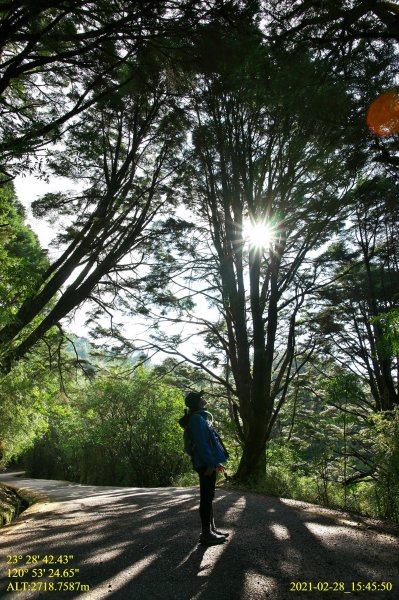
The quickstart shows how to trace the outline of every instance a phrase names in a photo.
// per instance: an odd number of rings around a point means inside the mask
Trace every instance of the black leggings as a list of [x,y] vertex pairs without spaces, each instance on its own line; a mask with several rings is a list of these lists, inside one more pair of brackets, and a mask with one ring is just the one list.
[[202,527],[203,531],[208,531],[213,523],[213,512],[212,505],[215,493],[216,477],[216,471],[213,471],[211,475],[205,475],[206,467],[198,469],[200,488],[200,505],[199,509]]

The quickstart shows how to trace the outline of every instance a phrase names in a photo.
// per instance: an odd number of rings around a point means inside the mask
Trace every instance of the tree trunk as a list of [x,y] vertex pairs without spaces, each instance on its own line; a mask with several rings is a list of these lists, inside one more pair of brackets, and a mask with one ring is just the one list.
[[261,443],[251,431],[243,449],[243,453],[237,470],[233,479],[241,483],[259,483],[265,478],[266,472],[266,444],[262,439]]

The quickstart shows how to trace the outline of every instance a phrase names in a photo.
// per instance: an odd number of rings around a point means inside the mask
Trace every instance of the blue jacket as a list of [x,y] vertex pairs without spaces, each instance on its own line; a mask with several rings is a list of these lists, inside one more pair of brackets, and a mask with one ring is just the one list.
[[215,467],[219,464],[224,462],[228,459],[228,454],[224,449],[217,434],[208,420],[208,414],[206,410],[201,409],[194,412],[190,417],[188,425],[184,433],[184,446],[185,450],[191,457],[194,469],[197,470],[204,467]]

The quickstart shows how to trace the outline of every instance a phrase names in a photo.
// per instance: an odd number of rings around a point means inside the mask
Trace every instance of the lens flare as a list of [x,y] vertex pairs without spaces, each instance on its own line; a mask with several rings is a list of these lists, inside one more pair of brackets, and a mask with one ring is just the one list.
[[374,134],[380,137],[387,137],[395,134],[399,132],[399,92],[390,91],[377,97],[371,104],[368,109],[366,121],[369,128]]

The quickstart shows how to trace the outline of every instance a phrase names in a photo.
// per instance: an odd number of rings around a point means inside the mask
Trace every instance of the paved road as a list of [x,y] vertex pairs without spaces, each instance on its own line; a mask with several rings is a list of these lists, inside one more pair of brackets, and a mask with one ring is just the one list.
[[[355,597],[397,600],[399,596],[399,546],[397,529],[310,504],[218,489],[215,504],[218,525],[231,533],[228,542],[222,546],[206,548],[198,545],[197,488],[159,488],[155,489],[82,486],[65,482],[25,479],[20,475],[8,473],[0,476],[0,482],[22,488],[35,490],[42,495],[42,501],[29,509],[15,522],[0,531],[0,599],[54,599],[167,600],[282,600]],[[352,582],[369,582],[392,582],[394,591],[352,592]],[[8,577],[8,568],[20,568],[19,577]],[[17,565],[6,565],[7,555],[16,555]],[[28,564],[29,556],[40,557],[38,564]],[[51,564],[51,555],[56,561],[61,555],[63,563]],[[308,591],[290,591],[299,584]],[[337,591],[320,591],[335,584]],[[69,583],[69,591],[58,590]],[[47,555],[49,563],[42,562]]]

